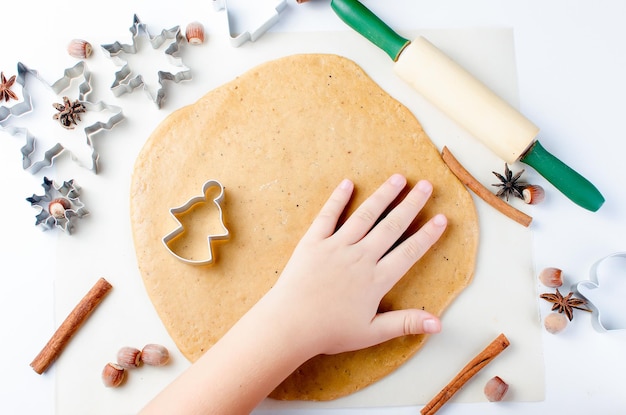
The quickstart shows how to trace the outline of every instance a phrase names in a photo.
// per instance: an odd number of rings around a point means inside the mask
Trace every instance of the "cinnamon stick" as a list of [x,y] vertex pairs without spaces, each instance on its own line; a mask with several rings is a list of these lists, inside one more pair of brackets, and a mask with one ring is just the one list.
[[533,218],[520,211],[504,201],[491,192],[473,177],[460,163],[444,145],[442,152],[442,158],[446,164],[462,183],[468,187],[478,196],[490,205],[505,215],[526,227],[530,225]]
[[30,365],[38,374],[42,374],[58,357],[73,336],[86,320],[94,309],[98,306],[113,286],[103,278],[100,278],[90,290],[74,308],[55,332],[48,342],[31,363]]
[[419,412],[423,415],[432,415],[436,413],[455,393],[459,391],[464,384],[503,351],[510,343],[504,334],[500,334],[497,338],[493,340],[490,344],[475,357]]

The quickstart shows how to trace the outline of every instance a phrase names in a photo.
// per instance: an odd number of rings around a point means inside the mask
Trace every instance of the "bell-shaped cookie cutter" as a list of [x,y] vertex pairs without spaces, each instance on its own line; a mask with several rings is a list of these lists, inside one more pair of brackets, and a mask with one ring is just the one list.
[[[589,280],[582,281],[577,283],[574,288],[579,295],[587,300],[593,312],[593,318],[592,322],[595,329],[600,332],[626,329],[626,303],[624,299],[626,296],[626,252],[617,252],[600,259],[593,264],[590,269]],[[608,260],[614,260],[616,259],[620,260],[619,271],[602,269],[602,266],[608,264]]]
[[[164,29],[158,34],[154,36],[150,35],[145,24],[141,23],[138,17],[133,15],[133,24],[129,29],[132,35],[132,44],[123,44],[117,41],[111,44],[100,45],[106,53],[121,69],[115,73],[115,79],[110,88],[116,97],[132,92],[136,88],[142,87],[147,94],[160,109],[165,101],[165,92],[164,81],[171,81],[177,83],[191,79],[191,70],[184,65],[180,56],[180,45],[185,41],[185,37],[181,32],[180,27],[176,26],[168,30]],[[147,36],[153,49],[158,49],[167,41],[173,41],[163,53],[168,56],[172,64],[182,69],[175,73],[163,71],[158,71],[158,82],[160,87],[154,94],[145,83],[140,73],[132,78],[133,72],[128,62],[124,61],[118,56],[122,53],[133,54],[138,53],[137,38],[143,34]]]
[[[170,209],[170,213],[175,220],[181,225],[173,231],[161,239],[165,247],[174,257],[183,262],[190,265],[208,265],[213,263],[214,257],[212,250],[212,241],[217,240],[226,240],[230,238],[230,233],[224,222],[224,217],[221,205],[225,193],[223,185],[219,181],[211,179],[205,182],[202,188],[202,195],[194,197],[181,206]],[[211,234],[207,236],[208,250],[208,258],[201,259],[197,260],[183,257],[179,255],[171,249],[170,244],[172,241],[185,232],[185,230],[176,217],[188,211],[197,204],[207,202],[207,191],[213,187],[217,187],[220,191],[218,196],[213,199],[213,203],[216,205],[219,215],[219,221],[225,232],[218,234]]]
[[266,32],[279,20],[281,12],[287,7],[287,2],[284,0],[276,1],[273,10],[266,20],[261,20],[261,23],[256,27],[246,30],[241,33],[236,33],[233,29],[234,23],[236,20],[236,16],[228,10],[227,0],[212,0],[214,9],[218,11],[225,10],[226,14],[231,45],[235,47],[238,47],[248,41],[254,42],[262,35]]

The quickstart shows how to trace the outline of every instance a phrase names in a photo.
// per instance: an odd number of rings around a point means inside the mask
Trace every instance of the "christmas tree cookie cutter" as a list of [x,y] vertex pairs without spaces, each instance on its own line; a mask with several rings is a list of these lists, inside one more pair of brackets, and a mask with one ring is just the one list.
[[617,252],[600,259],[591,266],[589,280],[581,281],[575,285],[575,289],[579,295],[587,300],[593,312],[593,318],[592,322],[595,329],[600,332],[626,329],[626,303],[623,299],[626,295],[626,252]]
[[44,195],[34,195],[25,199],[38,211],[35,225],[41,227],[44,231],[57,227],[69,234],[73,231],[75,219],[79,219],[89,214],[83,203],[79,200],[80,192],[80,188],[75,184],[73,180],[64,181],[62,185],[58,186],[51,180],[44,176],[42,186],[45,191]]
[[72,67],[65,69],[62,77],[51,85],[47,84],[40,76],[37,71],[31,69],[21,62],[17,63],[17,72],[16,83],[21,86],[23,99],[11,106],[8,105],[0,106],[0,125],[12,117],[20,117],[32,111],[33,107],[32,98],[26,84],[26,77],[31,76],[44,84],[52,90],[57,95],[69,87],[73,79],[83,76],[84,80],[79,86],[79,100],[83,101],[91,91],[90,78],[90,74],[82,60]]
[[43,85],[58,96],[70,87],[74,79],[83,78],[78,87],[78,99],[89,112],[108,112],[112,114],[106,121],[97,121],[83,129],[90,156],[88,160],[79,160],[77,156],[72,153],[72,158],[80,164],[97,173],[99,155],[93,144],[93,137],[104,130],[110,130],[125,118],[121,108],[107,104],[101,101],[97,102],[90,101],[88,97],[92,91],[91,82],[91,74],[82,60],[72,67],[65,69],[62,77],[52,84],[46,83],[37,72],[20,62],[17,66],[18,75],[16,81],[22,88],[23,100],[11,107],[0,107],[0,130],[5,131],[14,136],[25,136],[26,144],[21,148],[23,169],[28,170],[34,174],[43,168],[51,166],[55,158],[67,150],[58,140],[54,145],[47,149],[40,160],[34,160],[34,155],[38,139],[28,128],[21,125],[16,121],[12,123],[12,119],[22,117],[34,110],[34,102],[28,89],[26,78],[30,77]]
[[287,1],[285,0],[275,1],[273,7],[267,16],[261,17],[258,24],[254,27],[247,30],[244,30],[240,33],[235,33],[234,27],[238,17],[228,8],[227,0],[212,0],[214,9],[218,11],[225,10],[226,14],[231,45],[237,48],[248,41],[254,42],[274,25],[279,20],[281,12],[287,7]]
[[[132,35],[132,44],[123,44],[118,41],[111,44],[100,45],[106,53],[121,69],[115,73],[115,79],[110,88],[116,97],[132,92],[137,88],[141,87],[156,105],[160,109],[164,103],[165,97],[164,81],[171,81],[175,83],[191,79],[191,71],[184,64],[180,56],[180,45],[187,40],[182,33],[178,25],[168,30],[164,29],[158,34],[154,36],[150,35],[145,24],[141,23],[138,17],[133,15],[133,24],[129,29]],[[164,71],[158,71],[158,82],[160,86],[154,93],[146,83],[140,73],[132,77],[133,73],[129,63],[120,58],[119,54],[138,54],[137,40],[140,35],[147,36],[153,49],[158,49],[166,42],[171,42],[164,53],[170,60],[172,64],[182,69],[175,73]]]
[[[183,262],[190,265],[208,265],[214,263],[214,258],[212,244],[213,241],[226,240],[230,238],[230,234],[224,222],[224,217],[221,204],[224,198],[224,187],[218,180],[209,180],[202,186],[202,195],[193,197],[181,206],[170,209],[170,215],[180,224],[177,228],[162,238],[162,242],[165,247],[174,257]],[[172,243],[187,231],[178,218],[185,215],[198,205],[207,203],[212,204],[216,208],[218,215],[219,223],[223,231],[219,233],[207,235],[208,253],[208,257],[197,259],[193,258],[189,258],[176,252],[172,247]],[[214,188],[218,190],[220,194],[207,201],[207,193]]]

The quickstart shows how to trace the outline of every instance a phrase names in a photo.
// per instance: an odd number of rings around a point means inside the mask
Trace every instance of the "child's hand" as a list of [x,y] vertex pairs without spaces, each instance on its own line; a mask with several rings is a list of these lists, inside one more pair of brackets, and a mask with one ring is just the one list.
[[377,312],[381,299],[442,235],[447,223],[445,216],[437,214],[418,231],[392,250],[388,252],[406,230],[431,195],[432,187],[428,181],[420,181],[396,207],[372,229],[381,215],[406,186],[406,179],[400,175],[393,175],[351,215],[345,223],[335,232],[338,221],[352,194],[353,184],[346,179],[336,188],[298,245],[274,288],[267,295],[264,301],[277,301],[283,317],[297,332],[293,335],[306,337],[312,355],[321,353],[332,354],[364,348],[407,334],[434,333],[440,331],[440,321],[434,316],[422,310],[401,310],[382,313]]
[[433,333],[441,330],[438,318],[420,310],[400,310],[377,314],[381,299],[442,234],[446,225],[446,217],[437,215],[392,251],[387,252],[401,236],[429,198],[433,187],[427,182],[422,180],[408,194],[403,201],[372,229],[380,216],[406,185],[405,177],[394,175],[360,206],[336,233],[336,225],[352,194],[353,184],[346,179],[336,189],[298,245],[275,286],[212,347],[206,353],[145,407],[141,414],[247,414],[294,370],[308,359],[320,353],[330,354],[364,348],[406,334]]

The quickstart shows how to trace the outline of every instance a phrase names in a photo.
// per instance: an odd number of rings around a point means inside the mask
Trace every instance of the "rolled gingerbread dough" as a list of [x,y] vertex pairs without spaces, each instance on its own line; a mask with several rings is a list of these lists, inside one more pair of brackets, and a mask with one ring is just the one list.
[[[445,234],[384,298],[379,309],[422,308],[439,316],[470,282],[474,271],[478,241],[477,214],[470,194],[443,163],[438,151],[412,113],[373,82],[357,64],[343,57],[326,54],[304,54],[285,57],[261,65],[207,94],[197,102],[172,113],[152,133],[136,160],[131,186],[131,224],[139,269],[146,289],[156,311],[181,352],[192,362],[202,355],[275,283],[291,252],[334,187],[345,177],[355,181],[355,193],[346,213],[351,212],[389,176],[397,172],[406,175],[411,185],[420,179],[429,179],[435,188],[431,199],[412,226],[413,230],[434,214],[442,211],[450,222]],[[367,349],[332,356],[320,355],[303,364],[272,393],[271,398],[286,400],[331,400],[358,391],[394,371],[421,348],[428,336],[418,335],[399,338]],[[178,260],[163,244],[161,239],[182,224],[187,229],[173,247],[180,256],[203,257],[208,253],[207,236],[224,230],[211,209],[195,209],[176,220],[169,211],[202,193],[202,185],[209,180],[218,180],[224,187],[225,195],[221,205],[230,239],[212,243],[213,265],[193,266]],[[206,205],[212,208],[211,194]]]

